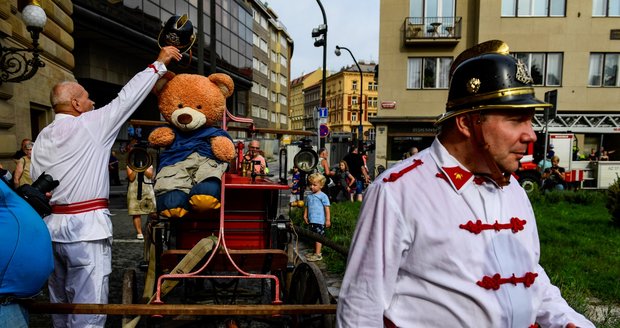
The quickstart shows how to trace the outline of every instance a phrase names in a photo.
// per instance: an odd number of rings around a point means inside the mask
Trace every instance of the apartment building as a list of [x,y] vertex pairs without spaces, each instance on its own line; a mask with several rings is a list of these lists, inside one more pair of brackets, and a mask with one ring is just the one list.
[[376,116],[377,110],[378,88],[374,76],[376,64],[372,62],[367,63],[360,60],[359,65],[362,75],[356,65],[352,65],[342,68],[340,71],[330,75],[327,79],[326,86],[326,103],[329,110],[327,122],[329,128],[331,132],[337,135],[350,135],[352,140],[358,140],[360,128],[361,127],[364,140],[374,142],[375,129],[368,119]]
[[305,116],[305,109],[304,105],[305,103],[303,90],[308,87],[317,83],[322,80],[322,69],[318,69],[314,71],[293,79],[290,84],[289,108],[290,126],[290,130],[297,130],[301,131],[305,130],[305,124],[304,120]]
[[279,21],[276,13],[260,0],[251,0],[253,15],[253,56],[252,60],[253,78],[250,96],[251,111],[249,117],[253,118],[257,127],[282,129],[289,129],[289,89],[290,61],[293,51],[293,41],[283,24]]
[[[620,82],[618,75],[620,56],[620,4],[615,0],[566,1],[562,0],[502,0],[498,1],[442,0],[435,1],[417,0],[381,0],[380,9],[379,83],[380,87],[378,115],[370,120],[377,130],[376,164],[388,165],[400,159],[402,154],[411,146],[426,148],[432,141],[436,131],[433,124],[436,117],[445,111],[449,82],[449,68],[455,57],[464,50],[478,43],[493,39],[505,41],[510,46],[510,52],[525,63],[531,72],[537,97],[542,99],[547,91],[557,89],[557,113],[576,120],[588,119],[587,115],[620,114]],[[606,148],[620,149],[620,141],[616,134],[605,135]],[[585,129],[582,146],[597,142],[590,140]],[[609,126],[617,124],[611,115]]]

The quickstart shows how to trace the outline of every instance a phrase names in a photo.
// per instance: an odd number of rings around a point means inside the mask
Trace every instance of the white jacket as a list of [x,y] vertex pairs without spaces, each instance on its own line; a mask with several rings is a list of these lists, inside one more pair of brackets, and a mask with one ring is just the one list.
[[563,327],[570,321],[583,328],[594,327],[592,323],[569,307],[538,263],[540,254],[538,233],[531,205],[524,191],[513,177],[509,185],[501,188],[489,180],[475,176],[460,165],[436,139],[430,148],[401,162],[385,172],[370,186],[365,196],[352,243],[346,272],[339,295],[337,319],[339,327],[384,327],[384,317],[398,327],[452,327],[527,328],[536,322],[543,327]]

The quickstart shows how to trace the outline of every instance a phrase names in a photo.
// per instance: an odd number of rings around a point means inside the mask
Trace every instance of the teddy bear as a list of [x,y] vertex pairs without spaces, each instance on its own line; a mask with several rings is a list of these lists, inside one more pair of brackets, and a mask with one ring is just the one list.
[[229,134],[224,130],[216,126],[226,112],[226,98],[232,95],[234,87],[232,79],[229,75],[217,73],[206,76],[191,74],[176,74],[169,72],[155,85],[155,92],[158,96],[159,112],[170,125],[157,128],[150,133],[148,139],[153,146],[165,148],[160,154],[156,183],[154,187],[158,212],[163,216],[171,218],[180,218],[191,212],[201,212],[220,208],[221,177],[228,168],[228,163],[235,158],[235,147]]

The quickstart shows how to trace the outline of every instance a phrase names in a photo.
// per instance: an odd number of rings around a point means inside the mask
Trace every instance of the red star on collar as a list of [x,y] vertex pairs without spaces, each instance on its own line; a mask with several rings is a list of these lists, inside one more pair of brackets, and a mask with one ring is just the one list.
[[456,188],[458,190],[474,175],[470,172],[465,170],[458,166],[455,167],[442,167],[446,174],[448,178]]

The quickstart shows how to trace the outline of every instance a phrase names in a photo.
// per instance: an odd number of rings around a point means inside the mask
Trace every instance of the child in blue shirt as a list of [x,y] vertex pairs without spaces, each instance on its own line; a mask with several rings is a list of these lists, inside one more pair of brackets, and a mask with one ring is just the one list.
[[[309,224],[310,230],[320,235],[324,235],[325,229],[331,227],[330,214],[330,202],[328,196],[324,193],[321,190],[324,185],[326,180],[324,175],[320,173],[313,173],[308,178],[308,183],[312,193],[305,198],[304,218],[305,224]],[[315,253],[307,256],[307,260],[311,262],[322,260],[321,248],[322,244],[316,241],[315,246]]]
[[298,206],[298,201],[300,200],[300,175],[299,168],[296,166],[293,167],[293,171],[292,180],[290,185],[291,191],[290,200],[289,202],[292,207]]

